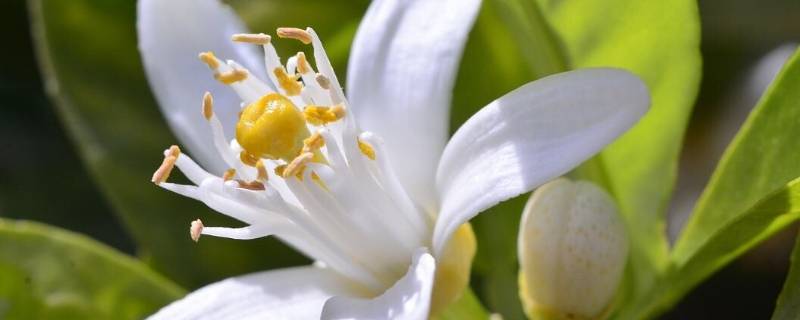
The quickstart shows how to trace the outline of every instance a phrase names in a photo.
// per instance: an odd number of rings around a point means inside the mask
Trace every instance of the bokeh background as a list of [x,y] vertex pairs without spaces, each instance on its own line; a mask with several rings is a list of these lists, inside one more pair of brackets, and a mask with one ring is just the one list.
[[[98,181],[121,178],[90,173],[81,157],[73,137],[67,131],[61,118],[69,116],[58,109],[47,94],[31,35],[31,19],[25,0],[5,0],[0,3],[0,32],[4,35],[0,55],[0,217],[35,220],[82,233],[129,254],[148,258],[147,253],[137,250],[129,230],[124,227]],[[800,34],[800,2],[795,0],[706,0],[699,3],[702,26],[703,81],[684,144],[675,199],[670,207],[669,233],[673,238],[680,229],[697,196],[702,189],[723,150],[785,57],[792,52]],[[796,228],[791,228],[758,247],[715,275],[688,295],[665,319],[704,319],[715,318],[760,319],[771,313],[788,268],[788,256]],[[303,11],[302,4],[283,9],[282,14],[289,15],[301,25],[319,23],[336,24],[338,17]],[[335,52],[347,52],[348,38],[358,25],[354,21],[338,25],[338,34],[329,34],[327,44]],[[276,265],[303,264],[304,259],[283,249],[265,252],[261,259],[281,261]],[[351,1],[346,9],[337,9],[349,17],[362,15],[368,3],[364,1]],[[130,155],[147,167],[155,167],[160,161],[160,154]],[[160,221],[152,219],[153,228],[172,228],[177,235],[185,236],[185,226],[159,226]],[[236,256],[232,256],[220,275],[239,272],[235,266]],[[198,286],[201,281],[188,276],[180,282]],[[256,246],[274,247],[270,240],[258,240]],[[347,61],[345,54],[331,58],[338,62]],[[247,8],[249,1],[239,1],[237,9]],[[141,176],[142,186],[149,187],[148,176]],[[130,9],[132,1],[127,1],[118,10]],[[130,128],[137,128],[137,118],[131,118]],[[186,202],[188,210],[203,210]],[[163,141],[164,147],[174,141]],[[340,62],[337,69],[345,70]],[[252,245],[235,243],[225,245]]]

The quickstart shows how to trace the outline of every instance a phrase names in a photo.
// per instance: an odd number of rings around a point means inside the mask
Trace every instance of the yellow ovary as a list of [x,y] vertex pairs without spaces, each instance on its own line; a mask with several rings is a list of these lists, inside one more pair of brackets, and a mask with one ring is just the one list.
[[254,166],[259,158],[280,159],[290,162],[300,154],[304,145],[303,141],[310,136],[303,115],[289,99],[277,93],[269,93],[244,108],[236,127],[236,139],[244,150],[241,157],[248,164]]

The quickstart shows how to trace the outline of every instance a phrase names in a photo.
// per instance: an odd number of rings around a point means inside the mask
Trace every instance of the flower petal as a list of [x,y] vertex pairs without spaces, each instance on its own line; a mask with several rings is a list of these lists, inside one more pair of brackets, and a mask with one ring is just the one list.
[[361,128],[378,134],[385,140],[392,164],[403,185],[420,204],[431,210],[435,208],[434,177],[436,166],[448,136],[449,109],[456,72],[463,48],[480,6],[481,0],[441,0],[435,1],[413,0],[402,1],[392,0],[374,0],[362,21],[353,44],[349,63],[348,78],[348,98]]
[[550,180],[566,173],[596,153],[633,125],[648,109],[650,102],[648,90],[639,78],[625,71],[617,69],[598,68],[577,70],[547,77],[522,86],[488,105],[473,116],[458,130],[445,149],[437,174],[437,187],[443,204],[434,231],[434,253],[439,253],[455,229],[482,211],[500,202],[529,191]]
[[210,70],[197,59],[200,52],[213,51],[220,57],[235,60],[263,79],[263,65],[258,56],[255,46],[237,45],[229,41],[232,34],[244,32],[246,28],[231,9],[217,0],[139,0],[138,5],[138,17],[137,26],[140,50],[149,82],[162,111],[172,129],[194,157],[205,167],[218,174],[227,169],[214,148],[209,127],[201,112],[200,102],[205,91],[212,91],[218,108],[214,111],[226,127],[226,135],[231,138],[239,109],[240,100],[234,91],[215,81]]
[[209,285],[191,293],[184,298],[169,305],[150,317],[149,320],[210,319],[219,320],[234,319],[319,319],[322,308],[326,300],[335,295],[353,295],[357,292],[347,280],[326,269],[314,267],[298,267],[257,273],[228,279]]
[[359,299],[342,296],[333,297],[325,303],[321,319],[427,319],[429,311],[436,267],[434,258],[423,248],[416,253],[406,275],[399,280],[383,294],[373,299]]

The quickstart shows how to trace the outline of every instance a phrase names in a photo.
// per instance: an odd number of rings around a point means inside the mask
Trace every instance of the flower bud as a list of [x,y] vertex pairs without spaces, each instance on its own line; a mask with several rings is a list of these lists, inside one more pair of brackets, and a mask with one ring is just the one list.
[[595,184],[583,181],[573,182],[567,179],[558,179],[544,185],[535,191],[527,203],[523,213],[518,241],[520,297],[530,318],[535,319],[600,319],[609,306],[618,288],[626,262],[628,245],[624,224],[611,197]]

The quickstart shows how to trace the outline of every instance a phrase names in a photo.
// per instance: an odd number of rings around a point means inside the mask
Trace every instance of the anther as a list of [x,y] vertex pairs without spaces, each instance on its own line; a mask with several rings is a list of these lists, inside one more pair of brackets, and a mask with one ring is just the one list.
[[195,219],[197,220],[192,221],[190,227],[190,235],[191,239],[195,242],[198,242],[203,230],[204,226],[201,220],[199,219]]
[[305,44],[310,44],[312,41],[310,34],[304,30],[297,28],[277,28],[277,35],[282,38],[287,38],[294,39],[300,41]]
[[308,163],[314,158],[314,154],[309,152],[305,152],[298,156],[293,160],[289,163],[283,172],[285,177],[295,176],[299,173],[301,173],[307,163]]
[[236,170],[232,168],[225,171],[222,177],[223,181],[229,181],[233,179],[234,178],[236,174]]
[[305,74],[311,71],[311,66],[310,66],[304,53],[302,52],[298,52],[296,56],[297,58],[297,67],[300,74]]
[[282,164],[275,167],[274,170],[275,175],[282,177],[283,177],[287,166],[286,164]]
[[331,82],[330,81],[327,77],[320,73],[317,73],[315,79],[320,86],[322,88],[326,90],[330,89]]
[[203,96],[202,105],[202,113],[206,120],[210,120],[213,115],[213,98],[210,92],[205,92]]
[[171,172],[175,165],[177,158],[178,157],[170,155],[165,157],[162,163],[158,169],[154,173],[150,181],[156,184],[156,185],[160,184],[164,182],[168,179]]
[[239,187],[239,188],[256,191],[261,191],[265,190],[265,187],[263,183],[258,181],[251,181],[247,182],[239,180],[237,180]]
[[261,45],[265,45],[269,44],[271,40],[271,36],[261,33],[257,34],[235,34],[231,37],[232,41],[237,42],[256,44]]
[[213,52],[209,51],[207,52],[203,52],[199,54],[199,59],[206,64],[213,70],[215,70],[220,67],[220,63],[215,56]]
[[283,67],[276,67],[273,71],[281,87],[285,90],[287,95],[291,96],[295,96],[300,94],[302,90],[302,84],[296,80],[299,78],[295,75],[289,76],[286,71]]
[[303,142],[304,146],[303,148],[303,152],[311,152],[315,151],[319,149],[325,145],[325,140],[319,132],[317,132],[307,138]]
[[168,156],[178,157],[181,153],[181,152],[180,148],[176,145],[172,145],[168,150],[167,155],[166,153],[165,157]]
[[221,73],[215,73],[214,75],[215,79],[227,85],[246,80],[248,76],[248,72],[242,69],[234,69],[229,71]]
[[306,121],[316,126],[326,125],[327,123],[334,122],[344,117],[345,113],[344,107],[340,105],[336,105],[332,107],[316,106],[311,105],[304,108],[303,113]]
[[376,159],[376,155],[374,150],[373,147],[359,138],[357,138],[357,143],[360,150],[365,156],[371,160],[375,160]]
[[257,176],[256,180],[262,182],[268,181],[268,177],[267,172],[262,160],[258,160],[256,164]]

